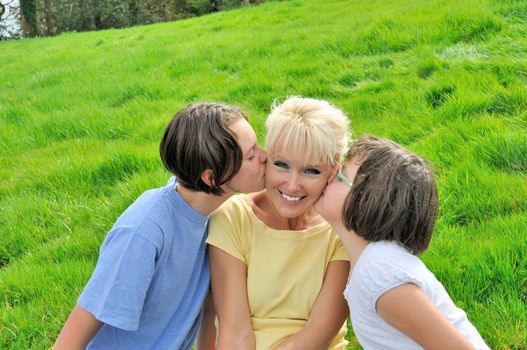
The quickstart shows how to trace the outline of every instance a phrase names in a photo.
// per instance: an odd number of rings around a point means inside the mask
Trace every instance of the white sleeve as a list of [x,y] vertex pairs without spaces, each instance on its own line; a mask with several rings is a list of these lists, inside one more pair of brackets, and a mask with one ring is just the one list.
[[373,259],[363,263],[359,272],[361,283],[357,283],[358,293],[358,297],[362,299],[363,305],[367,305],[371,312],[376,313],[376,302],[382,295],[392,289],[407,283],[413,283],[422,289],[423,283],[416,275],[389,261],[381,259]]

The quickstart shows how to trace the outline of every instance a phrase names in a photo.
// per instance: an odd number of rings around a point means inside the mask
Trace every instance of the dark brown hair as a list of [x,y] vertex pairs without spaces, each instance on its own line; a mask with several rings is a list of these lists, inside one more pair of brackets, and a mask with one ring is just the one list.
[[[169,123],[160,144],[160,156],[167,170],[176,176],[178,183],[187,189],[220,195],[224,192],[220,186],[226,183],[239,171],[242,161],[242,153],[234,133],[230,130],[230,126],[236,121],[242,118],[247,119],[247,117],[239,108],[217,103],[204,102],[190,105],[178,112]],[[212,186],[207,185],[201,178],[202,173],[207,169],[211,169],[213,174]]]
[[343,222],[348,230],[352,230],[358,235],[371,242],[385,240],[398,242],[411,250],[413,254],[418,254],[426,250],[430,241],[438,211],[438,199],[435,181],[430,167],[424,160],[392,141],[369,136],[365,136],[355,142],[348,153],[348,159],[353,159],[360,165],[351,189],[346,199],[343,210]]

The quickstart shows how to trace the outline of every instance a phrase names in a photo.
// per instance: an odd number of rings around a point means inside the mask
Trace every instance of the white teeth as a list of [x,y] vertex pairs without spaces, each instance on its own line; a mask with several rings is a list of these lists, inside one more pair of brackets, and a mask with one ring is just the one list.
[[287,200],[290,201],[297,201],[303,198],[301,197],[297,197],[289,196],[283,193],[280,194]]

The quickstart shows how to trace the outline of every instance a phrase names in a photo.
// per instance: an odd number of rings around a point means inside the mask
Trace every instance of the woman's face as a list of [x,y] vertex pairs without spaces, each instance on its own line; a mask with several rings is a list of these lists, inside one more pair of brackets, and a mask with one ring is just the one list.
[[275,153],[271,156],[268,156],[265,179],[265,184],[268,195],[279,216],[292,219],[302,215],[312,208],[313,204],[317,201],[325,187],[333,171],[333,167],[329,165],[312,162],[306,162],[300,157],[287,156],[285,152]]
[[339,176],[332,176],[329,181],[328,184],[319,199],[315,204],[315,208],[320,215],[329,223],[333,226],[342,225],[342,213],[344,204],[347,196],[351,188],[350,184],[346,180],[353,181],[360,165],[354,158],[344,163],[341,168]]

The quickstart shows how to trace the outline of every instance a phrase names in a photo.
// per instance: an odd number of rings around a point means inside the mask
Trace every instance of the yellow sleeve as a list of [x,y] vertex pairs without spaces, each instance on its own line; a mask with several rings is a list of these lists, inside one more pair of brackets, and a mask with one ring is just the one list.
[[342,242],[336,233],[333,233],[337,236],[334,239],[334,245],[333,254],[330,260],[331,261],[338,261],[340,260],[349,261],[349,257],[344,247]]
[[246,213],[242,202],[244,199],[240,196],[234,196],[228,200],[214,212],[210,220],[208,236],[206,242],[208,244],[218,248],[247,264],[247,254],[249,245],[248,238],[248,234],[250,230],[244,227],[246,222]]

